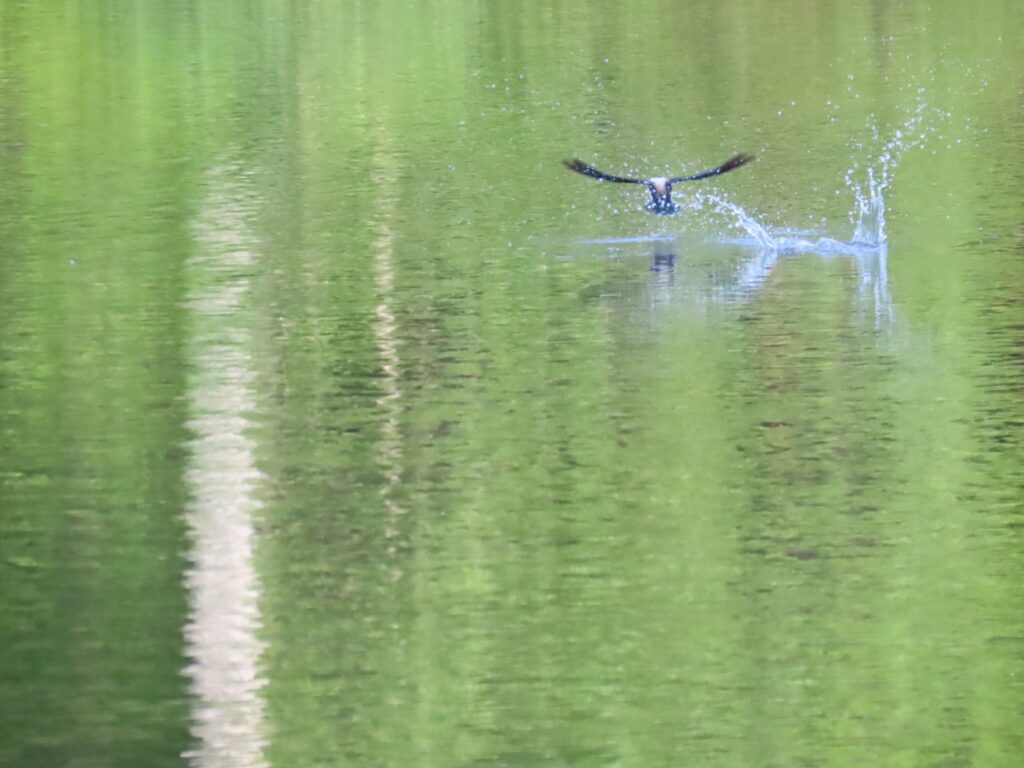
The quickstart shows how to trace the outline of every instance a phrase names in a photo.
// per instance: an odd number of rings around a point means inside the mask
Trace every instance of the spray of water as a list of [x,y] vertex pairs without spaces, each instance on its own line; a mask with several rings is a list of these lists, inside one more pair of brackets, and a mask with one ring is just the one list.
[[[850,218],[854,228],[852,243],[872,247],[880,247],[886,244],[886,212],[884,196],[891,184],[897,165],[908,150],[922,146],[941,120],[948,119],[947,115],[920,103],[900,128],[896,129],[890,138],[884,142],[875,156],[869,157],[866,173],[866,184],[857,163],[850,167],[845,174],[845,185],[853,192],[855,205]],[[872,124],[871,132],[874,145],[879,143],[879,130]],[[854,149],[859,150],[864,148],[858,144]]]
[[855,255],[863,251],[885,249],[887,245],[885,195],[893,180],[896,167],[906,152],[924,144],[939,122],[947,116],[921,103],[917,106],[904,123],[884,142],[877,128],[872,124],[870,145],[881,146],[876,152],[871,152],[870,147],[860,142],[854,150],[867,155],[866,169],[862,170],[859,163],[854,163],[845,173],[845,185],[853,192],[854,205],[850,218],[854,230],[849,241],[786,230],[770,230],[759,222],[755,216],[720,193],[712,191],[694,194],[687,206],[694,209],[710,208],[728,217],[747,236],[732,242],[785,252],[810,252]]
[[872,308],[874,325],[879,328],[891,326],[893,310],[887,284],[886,194],[892,183],[897,166],[906,152],[924,144],[937,125],[948,116],[920,104],[886,140],[872,123],[870,129],[870,141],[853,146],[853,155],[865,158],[863,168],[856,162],[845,173],[845,185],[853,194],[853,208],[850,215],[853,231],[850,240],[837,239],[814,232],[767,228],[756,216],[719,192],[712,190],[700,191],[688,198],[687,207],[695,211],[710,210],[729,219],[744,235],[728,242],[757,248],[757,255],[746,261],[730,283],[721,289],[732,294],[751,293],[764,281],[782,253],[815,253],[826,256],[853,257],[860,278],[859,292],[864,299],[863,308]]
[[779,242],[756,218],[740,206],[715,192],[707,193],[699,192],[689,200],[689,207],[702,208],[708,205],[731,218],[736,227],[745,232],[754,240],[755,244],[763,248],[773,250],[780,250]]

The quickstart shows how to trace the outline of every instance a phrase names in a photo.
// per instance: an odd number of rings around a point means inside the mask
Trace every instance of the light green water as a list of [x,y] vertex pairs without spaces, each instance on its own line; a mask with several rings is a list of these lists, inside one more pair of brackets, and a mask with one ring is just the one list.
[[[1019,766],[1024,738],[1024,21],[1020,2],[537,2],[0,2],[0,766],[439,766],[667,766]],[[593,182],[560,166],[575,155],[614,173],[689,174],[741,151],[758,161],[721,178],[676,190],[689,209],[675,218],[646,214],[643,189]],[[886,249],[760,249],[728,204],[784,242],[852,239],[855,191],[886,169]]]

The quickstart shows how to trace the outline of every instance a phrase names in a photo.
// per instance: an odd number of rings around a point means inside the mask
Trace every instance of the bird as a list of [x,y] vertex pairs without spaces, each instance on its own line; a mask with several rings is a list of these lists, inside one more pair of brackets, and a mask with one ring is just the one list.
[[671,178],[667,177],[633,178],[617,176],[600,171],[593,166],[578,159],[564,160],[563,164],[572,171],[603,181],[646,185],[652,198],[644,205],[645,209],[654,213],[666,215],[678,212],[682,208],[671,199],[672,184],[687,181],[698,180],[722,174],[743,166],[754,159],[752,155],[741,153],[733,156],[719,166],[689,175]]

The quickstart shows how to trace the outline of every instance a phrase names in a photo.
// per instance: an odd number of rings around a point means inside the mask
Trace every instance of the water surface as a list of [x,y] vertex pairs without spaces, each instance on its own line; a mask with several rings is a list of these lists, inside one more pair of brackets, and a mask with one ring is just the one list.
[[[970,7],[941,2],[642,4],[287,3],[0,3],[0,648],[0,764],[7,766],[780,766],[871,765],[1016,766],[1024,749],[1024,397],[1024,85],[1024,10],[1009,0]],[[645,213],[643,190],[568,174],[560,161],[577,156],[613,173],[689,174],[744,150],[758,161],[718,179],[676,189],[686,211],[670,218]]]

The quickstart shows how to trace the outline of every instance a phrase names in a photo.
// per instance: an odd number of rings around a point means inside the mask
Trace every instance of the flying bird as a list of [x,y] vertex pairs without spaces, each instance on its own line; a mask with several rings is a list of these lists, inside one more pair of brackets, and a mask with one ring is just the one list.
[[651,200],[644,206],[646,210],[659,214],[672,214],[680,210],[680,206],[671,200],[672,185],[680,182],[697,180],[722,174],[740,167],[754,159],[752,155],[740,153],[734,156],[719,166],[690,175],[670,178],[666,177],[654,177],[643,179],[617,176],[603,172],[578,159],[567,160],[563,161],[565,166],[572,171],[604,181],[645,185],[649,189]]

